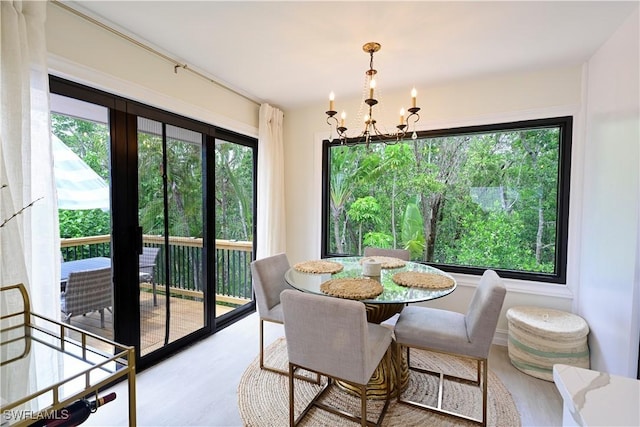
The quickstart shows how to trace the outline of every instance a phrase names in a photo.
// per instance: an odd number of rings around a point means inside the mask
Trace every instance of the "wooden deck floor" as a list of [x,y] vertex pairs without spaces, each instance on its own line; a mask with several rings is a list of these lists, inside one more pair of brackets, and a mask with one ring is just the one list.
[[[158,295],[157,306],[153,306],[152,293],[141,292],[141,312],[141,355],[147,354],[163,346],[166,326],[166,300],[164,295]],[[204,306],[202,301],[172,297],[169,303],[170,310],[169,341],[170,343],[204,326]],[[113,340],[113,314],[106,309],[105,314],[105,327],[101,329],[99,313],[95,312],[82,316],[72,317],[71,325],[108,339]],[[216,305],[216,317],[231,311],[235,308],[223,305]]]

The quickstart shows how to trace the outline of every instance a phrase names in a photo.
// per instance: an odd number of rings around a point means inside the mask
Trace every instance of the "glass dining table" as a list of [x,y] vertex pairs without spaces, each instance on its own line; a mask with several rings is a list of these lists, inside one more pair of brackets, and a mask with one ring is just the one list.
[[[335,279],[367,277],[380,283],[383,288],[383,292],[375,298],[360,300],[366,305],[368,322],[381,323],[399,313],[406,304],[422,302],[437,299],[450,294],[456,289],[457,284],[454,278],[447,273],[434,267],[419,263],[407,261],[404,266],[397,268],[383,268],[379,276],[364,276],[363,272],[362,257],[336,257],[323,259],[341,264],[343,267],[342,271],[335,273],[309,273],[298,271],[294,266],[285,273],[285,281],[294,288],[300,291],[331,297],[321,290],[322,283]],[[401,361],[396,360],[395,342],[392,342],[392,362],[393,366],[391,372],[386,372],[386,366],[382,363],[372,378],[377,379],[369,384],[367,388],[367,397],[374,399],[386,399],[386,389],[390,387],[392,396],[396,396],[396,366],[400,365],[401,379],[401,389],[405,388],[408,383],[409,373],[407,361],[403,357]],[[452,286],[442,289],[433,289],[400,285],[394,282],[393,277],[398,272],[414,272],[429,273],[444,276],[450,280]],[[337,382],[340,387],[357,395],[357,390],[345,383]]]

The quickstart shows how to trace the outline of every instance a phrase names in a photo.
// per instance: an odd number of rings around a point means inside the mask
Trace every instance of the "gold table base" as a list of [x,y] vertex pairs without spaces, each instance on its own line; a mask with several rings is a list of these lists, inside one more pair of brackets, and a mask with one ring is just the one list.
[[[387,391],[389,387],[391,397],[395,397],[398,393],[397,386],[397,377],[398,367],[400,368],[401,382],[400,387],[401,391],[407,387],[409,379],[409,371],[405,353],[406,352],[402,352],[401,360],[397,360],[396,342],[392,341],[389,351],[391,351],[391,372],[388,372],[387,366],[384,358],[378,366],[368,384],[366,393],[367,399],[380,400],[386,399]],[[379,324],[401,311],[405,304],[365,304],[367,311],[367,317],[369,322]],[[335,382],[342,390],[359,397],[360,393],[358,389],[347,383],[340,381]]]

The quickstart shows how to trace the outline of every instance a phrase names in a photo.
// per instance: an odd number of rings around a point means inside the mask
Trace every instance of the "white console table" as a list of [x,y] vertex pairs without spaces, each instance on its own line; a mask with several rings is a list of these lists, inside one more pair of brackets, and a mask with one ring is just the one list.
[[553,379],[563,399],[563,426],[640,426],[640,380],[633,379],[567,365],[555,364],[553,368]]

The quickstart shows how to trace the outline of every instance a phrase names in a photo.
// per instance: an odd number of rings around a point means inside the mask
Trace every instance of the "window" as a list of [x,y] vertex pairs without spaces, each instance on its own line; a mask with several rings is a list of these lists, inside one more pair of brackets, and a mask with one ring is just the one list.
[[408,138],[392,144],[376,143],[365,144],[352,140],[323,142],[323,256],[360,255],[365,246],[410,249],[413,260],[431,264],[450,272],[480,274],[487,268],[495,269],[504,277],[559,283],[566,283],[566,261],[572,116],[547,119],[421,132],[414,139]]

